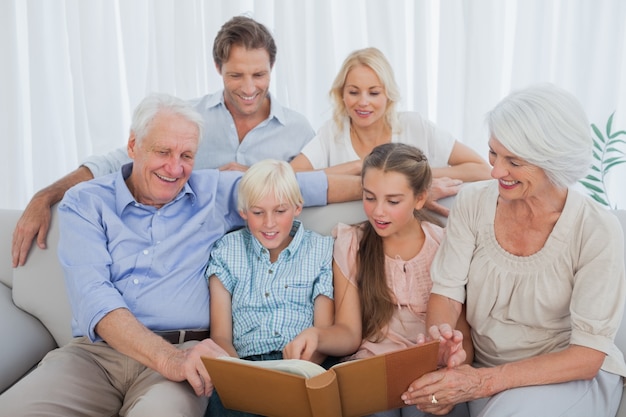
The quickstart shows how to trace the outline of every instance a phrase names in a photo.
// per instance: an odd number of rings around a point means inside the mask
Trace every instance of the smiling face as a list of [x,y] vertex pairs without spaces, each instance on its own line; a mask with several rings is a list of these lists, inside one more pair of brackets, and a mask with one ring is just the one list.
[[271,192],[244,211],[240,211],[242,218],[246,220],[249,229],[251,233],[260,243],[264,247],[270,251],[270,260],[273,262],[277,260],[279,254],[288,246],[292,239],[290,234],[294,219],[303,209],[299,206],[295,206],[289,203],[284,203],[278,200],[273,192]]
[[376,74],[369,66],[359,65],[348,71],[343,89],[343,101],[347,112],[353,124],[363,128],[371,126],[378,123],[383,123],[388,100],[384,87]]
[[363,205],[366,216],[378,235],[384,238],[393,235],[400,235],[405,231],[409,230],[408,225],[417,221],[413,212],[422,208],[426,200],[426,193],[415,195],[405,175],[397,172],[387,172],[374,168],[369,168],[363,176]]
[[501,197],[507,200],[526,199],[533,197],[550,196],[556,191],[556,187],[552,184],[546,175],[544,170],[520,158],[506,149],[493,135],[489,140],[489,162],[492,166],[491,176],[499,182],[499,193]]
[[235,118],[242,117],[259,116],[260,111],[262,115],[265,119],[269,114],[269,107],[268,94],[271,70],[269,53],[263,48],[250,50],[240,45],[233,45],[228,60],[224,62],[218,70],[222,76],[224,85],[224,100],[228,109]]
[[137,143],[137,139],[132,132],[128,144],[128,154],[134,160],[132,172],[126,182],[130,190],[137,202],[159,208],[173,200],[182,189],[191,174],[198,143],[199,130],[197,126],[182,116],[165,111],[160,111],[153,119],[144,138]]

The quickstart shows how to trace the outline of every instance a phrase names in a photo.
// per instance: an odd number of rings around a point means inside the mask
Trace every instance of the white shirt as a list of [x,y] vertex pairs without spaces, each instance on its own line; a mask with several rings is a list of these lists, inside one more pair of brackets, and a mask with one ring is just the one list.
[[[439,128],[432,122],[423,118],[418,112],[402,112],[398,114],[400,128],[398,132],[393,132],[391,142],[408,144],[420,148],[427,158],[431,167],[443,167],[448,166],[448,161],[456,140],[449,132]],[[343,127],[339,130],[333,120],[327,121],[319,130],[316,136],[302,149],[302,153],[307,157],[314,169],[322,169],[343,163],[360,159],[353,147],[350,137],[350,119],[346,117]]]

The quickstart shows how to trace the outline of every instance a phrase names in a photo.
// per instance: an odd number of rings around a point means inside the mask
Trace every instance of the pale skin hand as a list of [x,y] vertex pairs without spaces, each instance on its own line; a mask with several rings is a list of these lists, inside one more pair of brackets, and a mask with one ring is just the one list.
[[419,334],[417,338],[417,345],[422,344],[429,340],[439,340],[440,344],[439,346],[438,365],[441,366],[454,367],[465,362],[468,357],[463,345],[464,339],[463,333],[459,330],[454,330],[447,324],[443,324],[440,326],[432,326],[429,330],[430,336],[427,338],[424,334]]
[[335,320],[331,326],[309,328],[302,332],[286,347],[290,358],[298,358],[316,351],[326,355],[339,356],[344,356],[354,353],[360,346],[362,337],[360,303],[357,289],[345,277],[335,262],[333,262],[334,302]]
[[[575,345],[571,345],[563,351],[550,353],[523,360],[489,368],[474,368],[469,365],[462,365],[455,368],[447,368],[427,374],[411,384],[407,391],[402,397],[407,405],[416,405],[420,410],[440,415],[444,409],[458,403],[491,396],[508,389],[526,386],[553,384],[577,380],[591,379],[596,376],[605,358],[605,354],[590,348]],[[439,404],[431,404],[432,394],[436,395]],[[578,366],[571,366],[574,362]]]
[[433,212],[446,217],[449,215],[449,209],[436,202],[440,199],[455,195],[459,192],[460,188],[463,183],[462,180],[445,177],[433,178],[428,194],[428,198],[424,206],[424,207]]
[[[211,329],[212,339],[232,357],[239,357],[233,344],[232,301],[231,295],[226,289],[220,280],[213,274],[209,279],[209,288],[211,295],[211,301],[210,305],[211,313]],[[333,302],[330,298],[320,295],[315,299],[314,306],[314,327],[306,329],[295,338],[297,339],[303,334],[307,334],[318,327],[326,327],[332,325],[333,321]],[[283,357],[286,359],[303,359],[318,363],[322,363],[326,356],[315,349],[302,349],[292,341],[283,349]]]
[[[316,334],[322,328],[326,328],[332,325],[334,320],[334,303],[330,298],[320,295],[315,299],[314,316],[314,326],[304,330],[283,348],[283,359],[301,359],[306,360],[320,364],[324,361],[327,355],[317,350],[317,343],[301,345],[296,339],[301,340],[302,335]],[[309,336],[304,336],[305,340]]]
[[39,248],[46,249],[46,240],[50,224],[51,216],[51,206],[60,201],[67,190],[78,183],[92,179],[93,175],[88,168],[82,166],[49,186],[36,193],[25,209],[17,223],[13,233],[12,242],[12,268],[23,266],[26,262],[28,254],[36,236],[36,243]]
[[121,308],[112,311],[100,320],[95,329],[97,334],[101,337],[114,349],[134,359],[159,373],[169,380],[179,382],[187,380],[197,395],[208,396],[212,394],[213,388],[209,375],[201,360],[201,356],[214,357],[225,355],[225,351],[211,340],[207,339],[189,348],[179,349],[151,331],[138,321],[129,310]]
[[[407,405],[416,405],[420,410],[436,414],[441,414],[455,404],[480,398],[491,396],[508,389],[525,386],[552,384],[582,379],[591,379],[597,374],[605,358],[605,353],[589,348],[575,345],[571,345],[560,352],[550,353],[490,368],[474,368],[466,364],[452,368],[448,367],[425,375],[412,383],[402,397]],[[447,332],[445,326],[461,326],[463,314],[463,304],[438,294],[431,294],[428,305],[427,316],[427,324],[431,336],[438,337]],[[431,403],[433,393],[439,401],[436,405]],[[572,363],[578,365],[573,368]]]
[[247,171],[249,167],[238,163],[236,162],[230,162],[220,167],[219,168],[220,171],[236,171],[245,172]]

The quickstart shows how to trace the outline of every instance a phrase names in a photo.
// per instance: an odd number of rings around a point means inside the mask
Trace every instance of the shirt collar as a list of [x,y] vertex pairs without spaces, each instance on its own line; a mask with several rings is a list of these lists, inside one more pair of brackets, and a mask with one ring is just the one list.
[[[283,259],[288,260],[297,252],[302,243],[304,231],[300,220],[294,219],[290,233],[293,238],[289,245],[280,253],[278,260]],[[260,243],[252,234],[250,234],[252,242],[252,249],[257,257],[265,256],[269,258],[269,251],[264,247]]]
[[[286,117],[284,107],[273,97],[268,90],[267,96],[270,100],[270,113],[268,118],[263,123],[270,120],[275,118],[278,122],[285,126],[286,122]],[[224,100],[224,89],[210,96],[206,103],[206,108],[212,108],[221,105],[226,111],[227,109]]]
[[[132,161],[122,166],[115,179],[116,206],[117,214],[121,215],[126,207],[130,205],[147,208],[149,207],[155,210],[157,209],[151,206],[147,206],[137,202],[131,193],[125,181],[128,179],[132,172],[133,165]],[[187,195],[189,195],[192,204],[195,204],[197,196],[187,181],[178,195],[171,201],[164,206],[164,207],[174,203]]]

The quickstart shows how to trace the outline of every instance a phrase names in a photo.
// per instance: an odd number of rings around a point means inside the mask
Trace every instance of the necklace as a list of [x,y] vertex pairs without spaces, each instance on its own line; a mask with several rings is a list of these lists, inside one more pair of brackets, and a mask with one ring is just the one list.
[[381,144],[387,143],[391,141],[391,137],[387,138],[387,130],[384,126],[383,128],[381,136],[384,139],[377,138],[371,142],[363,140],[360,136],[356,128],[355,129],[351,123],[350,128],[350,134],[353,146],[353,148],[357,154],[362,159],[370,153],[373,149],[375,147]]

